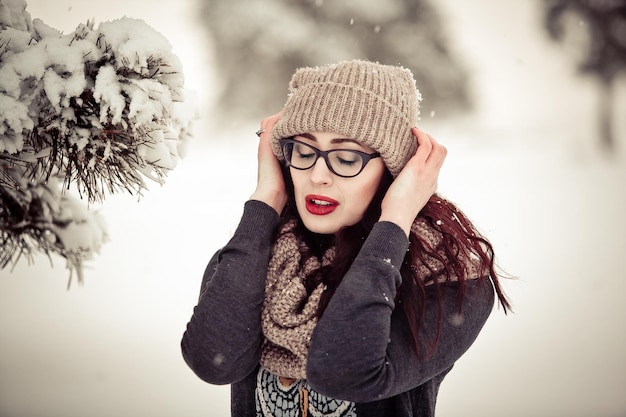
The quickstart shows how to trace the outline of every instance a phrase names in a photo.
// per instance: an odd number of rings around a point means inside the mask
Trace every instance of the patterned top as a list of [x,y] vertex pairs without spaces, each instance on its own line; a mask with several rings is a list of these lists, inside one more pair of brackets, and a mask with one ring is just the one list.
[[261,366],[257,375],[257,384],[255,392],[256,413],[257,417],[343,417],[356,417],[355,403],[332,399],[317,392],[304,380],[298,380],[280,377],[271,373]]

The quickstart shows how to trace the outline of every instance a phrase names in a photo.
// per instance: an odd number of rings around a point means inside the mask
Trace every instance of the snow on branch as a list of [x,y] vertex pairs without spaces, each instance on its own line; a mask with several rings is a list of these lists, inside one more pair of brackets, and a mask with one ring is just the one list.
[[[24,0],[0,0],[0,269],[14,263],[23,255],[32,260],[34,253],[57,254],[67,259],[70,270],[82,277],[82,262],[96,253],[107,238],[106,229],[98,214],[88,209],[87,204],[103,201],[107,195],[123,191],[138,196],[146,188],[145,177],[162,184],[168,172],[175,168],[185,141],[190,138],[191,124],[197,113],[180,109],[184,106],[182,65],[166,38],[143,21],[127,17],[102,23],[96,28],[93,21],[78,25],[73,33],[65,35],[38,19],[31,19]],[[64,192],[72,186],[87,205]]]

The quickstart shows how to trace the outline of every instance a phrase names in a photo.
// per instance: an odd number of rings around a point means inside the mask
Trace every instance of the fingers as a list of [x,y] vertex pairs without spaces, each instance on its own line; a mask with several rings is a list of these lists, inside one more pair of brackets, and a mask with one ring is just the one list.
[[273,115],[263,119],[261,122],[261,127],[259,131],[259,137],[264,137],[265,134],[268,138],[272,130],[277,123],[280,118],[283,112],[281,111]]
[[445,159],[447,155],[447,148],[437,142],[436,142],[434,138],[430,137],[432,143],[432,147],[431,152],[429,156],[429,160],[438,168],[442,166]]
[[422,131],[416,127],[412,127],[412,134],[416,137],[418,144],[417,150],[414,157],[422,163],[425,163],[427,159],[430,154],[432,148],[432,144],[429,136],[426,132]]
[[430,135],[416,127],[412,127],[412,132],[418,142],[418,148],[414,157],[422,164],[427,165],[432,165],[436,168],[441,168],[447,154],[447,150],[444,146],[440,144]]

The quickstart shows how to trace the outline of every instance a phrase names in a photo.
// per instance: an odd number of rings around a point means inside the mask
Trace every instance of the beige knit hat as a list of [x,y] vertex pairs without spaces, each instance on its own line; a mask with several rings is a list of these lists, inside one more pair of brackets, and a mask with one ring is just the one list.
[[307,67],[298,69],[293,76],[289,86],[290,92],[281,117],[271,133],[272,149],[279,159],[283,159],[278,140],[309,132],[333,132],[353,138],[379,152],[391,174],[395,177],[414,154],[417,148],[417,143],[410,129],[418,124],[419,116],[419,103],[422,98],[410,69],[360,60],[352,60],[315,68]]

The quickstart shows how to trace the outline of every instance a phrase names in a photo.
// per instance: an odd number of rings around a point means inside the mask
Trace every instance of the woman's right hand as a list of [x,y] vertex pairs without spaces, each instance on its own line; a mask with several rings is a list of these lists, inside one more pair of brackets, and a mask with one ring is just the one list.
[[255,191],[250,198],[254,200],[261,201],[269,205],[276,210],[280,215],[287,202],[287,195],[279,161],[273,153],[270,143],[270,137],[272,130],[280,118],[281,112],[261,120],[261,130],[265,131],[259,135],[258,158],[257,186]]

